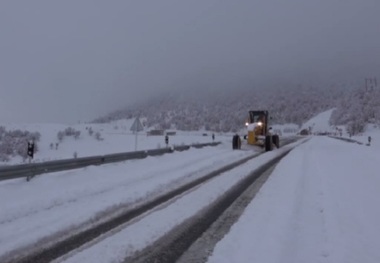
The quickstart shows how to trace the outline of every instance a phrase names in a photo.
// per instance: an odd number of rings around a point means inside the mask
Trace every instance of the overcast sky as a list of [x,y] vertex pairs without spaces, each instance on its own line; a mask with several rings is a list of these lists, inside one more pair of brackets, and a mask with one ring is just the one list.
[[237,87],[249,87],[253,85],[280,85],[285,82],[302,83],[315,83],[342,82],[380,76],[380,0],[182,0],[44,0],[0,0],[0,122],[68,122],[87,121],[135,101],[148,98],[163,91],[187,89],[202,90],[233,89]]

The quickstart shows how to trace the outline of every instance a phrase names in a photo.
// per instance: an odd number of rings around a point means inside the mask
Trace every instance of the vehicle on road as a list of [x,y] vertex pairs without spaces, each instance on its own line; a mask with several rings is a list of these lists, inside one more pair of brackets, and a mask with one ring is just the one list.
[[279,136],[276,134],[272,134],[271,129],[269,125],[269,116],[268,111],[249,111],[249,115],[246,123],[247,129],[247,136],[245,137],[247,140],[247,144],[252,145],[260,146],[265,148],[265,151],[271,151],[274,144],[278,149],[280,145]]

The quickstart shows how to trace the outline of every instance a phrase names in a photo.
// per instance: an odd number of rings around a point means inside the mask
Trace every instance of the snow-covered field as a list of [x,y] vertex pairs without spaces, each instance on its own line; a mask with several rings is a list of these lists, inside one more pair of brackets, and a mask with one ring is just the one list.
[[[91,156],[115,153],[135,151],[136,145],[136,137],[130,129],[135,119],[129,119],[106,124],[76,124],[71,126],[60,124],[10,124],[4,125],[7,130],[14,130],[18,129],[33,132],[38,132],[42,135],[38,145],[38,151],[34,157],[33,162],[40,162],[53,160],[74,158],[74,152],[79,157]],[[169,136],[169,146],[198,143],[208,143],[213,141],[211,136],[213,132],[201,131],[190,132],[180,131],[176,131],[176,135]],[[164,136],[147,136],[146,130],[138,132],[137,141],[137,150],[153,149],[166,147]],[[77,140],[72,136],[67,136],[63,138],[62,142],[59,142],[57,135],[59,131],[64,131],[68,126],[81,132]],[[231,141],[231,134],[215,134],[215,141]],[[4,165],[19,164],[24,162],[20,156],[16,156],[6,163],[0,163],[0,165]],[[97,140],[94,135],[99,132],[103,140]],[[93,135],[89,135],[89,126],[93,131]],[[59,143],[57,151],[55,148],[55,143]],[[53,149],[49,146],[53,143]],[[26,152],[27,144],[24,148]]]

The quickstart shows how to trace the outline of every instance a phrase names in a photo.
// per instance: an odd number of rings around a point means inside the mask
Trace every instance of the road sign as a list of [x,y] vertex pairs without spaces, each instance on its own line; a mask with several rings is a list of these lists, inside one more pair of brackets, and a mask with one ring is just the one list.
[[134,132],[138,132],[143,130],[144,129],[142,124],[138,117],[137,117],[131,127],[130,130]]

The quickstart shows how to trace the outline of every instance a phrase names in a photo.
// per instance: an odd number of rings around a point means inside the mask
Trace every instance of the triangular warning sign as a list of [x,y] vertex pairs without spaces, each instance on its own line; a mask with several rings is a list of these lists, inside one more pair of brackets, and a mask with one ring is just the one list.
[[131,131],[136,132],[142,131],[144,129],[143,126],[140,121],[139,118],[136,118],[130,129]]

